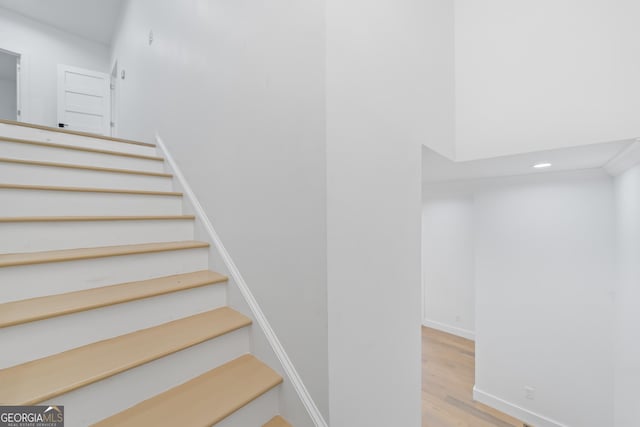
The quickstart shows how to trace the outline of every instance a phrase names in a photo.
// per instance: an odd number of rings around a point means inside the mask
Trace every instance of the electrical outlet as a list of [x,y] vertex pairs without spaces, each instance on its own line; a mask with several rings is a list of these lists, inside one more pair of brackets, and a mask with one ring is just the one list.
[[456,318],[455,319],[458,324],[461,320],[461,316],[460,315],[456,315]]
[[528,386],[526,386],[525,389],[525,397],[530,400],[535,400],[535,388]]

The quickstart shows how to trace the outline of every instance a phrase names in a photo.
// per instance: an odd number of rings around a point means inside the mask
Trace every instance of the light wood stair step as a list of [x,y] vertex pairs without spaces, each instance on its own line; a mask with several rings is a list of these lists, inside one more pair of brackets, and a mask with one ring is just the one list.
[[245,355],[189,381],[95,424],[94,427],[133,427],[148,426],[163,427],[186,426],[210,426],[217,423],[263,394],[282,383],[282,378],[273,370],[252,355]]
[[147,280],[114,285],[61,294],[16,301],[0,304],[0,328],[6,327],[89,310],[190,289],[227,282],[228,278],[218,273],[210,271],[199,271],[197,272],[176,275]]
[[0,163],[8,163],[32,166],[52,167],[90,171],[110,173],[115,173],[135,175],[140,175],[157,177],[172,178],[174,175],[167,173],[155,172],[136,170],[112,168],[93,166],[89,166],[63,163],[27,160],[7,158],[0,157]]
[[89,133],[53,127],[29,123],[0,119],[0,123],[9,125],[25,127],[47,131],[82,136],[117,142],[151,147],[155,147],[155,144],[120,138]]
[[57,143],[53,143],[9,137],[0,136],[0,141],[39,146],[57,149],[80,151],[92,153],[116,156],[158,161],[164,161],[163,157],[139,154],[108,150],[104,149],[84,147]]
[[7,184],[0,184],[0,189],[42,191],[78,192],[103,193],[125,194],[138,195],[169,196],[182,197],[183,193],[179,192],[165,191],[139,190],[116,189],[100,188],[76,187],[57,186],[37,185]]
[[139,216],[46,216],[24,217],[0,217],[0,223],[19,223],[42,222],[90,222],[113,221],[149,221],[172,220],[195,220],[195,215],[141,215]]
[[179,242],[169,242],[114,246],[99,247],[93,248],[72,249],[24,253],[8,254],[0,255],[0,268],[38,264],[71,261],[138,254],[162,252],[188,249],[203,248],[209,247],[209,243],[196,241],[181,241]]
[[265,427],[292,427],[292,425],[285,420],[285,419],[280,416],[276,416],[268,422],[262,426]]
[[[32,405],[112,376],[249,325],[252,320],[226,306],[218,309],[102,341],[8,368],[0,370],[0,405]],[[171,411],[176,408],[166,408]]]

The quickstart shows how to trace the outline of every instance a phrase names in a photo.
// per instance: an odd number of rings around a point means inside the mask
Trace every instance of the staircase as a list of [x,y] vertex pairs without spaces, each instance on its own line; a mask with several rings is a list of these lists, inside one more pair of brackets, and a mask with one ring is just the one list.
[[0,405],[65,405],[65,426],[182,426],[291,427],[279,414],[281,375],[251,354],[251,318],[227,306],[227,277],[210,269],[209,242],[194,240],[195,217],[183,213],[183,195],[175,191],[173,177],[153,144],[75,133],[57,129],[0,121],[0,349]]

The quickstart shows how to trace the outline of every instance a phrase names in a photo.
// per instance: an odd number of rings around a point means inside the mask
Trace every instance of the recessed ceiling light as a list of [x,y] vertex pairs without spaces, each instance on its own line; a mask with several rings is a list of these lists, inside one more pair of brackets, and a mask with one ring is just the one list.
[[544,163],[538,163],[533,166],[534,168],[538,169],[542,169],[551,167],[553,165],[550,163],[546,162]]

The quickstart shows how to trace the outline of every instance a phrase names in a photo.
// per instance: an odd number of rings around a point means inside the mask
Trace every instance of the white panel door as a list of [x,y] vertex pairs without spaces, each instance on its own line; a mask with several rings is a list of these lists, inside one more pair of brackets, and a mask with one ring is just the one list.
[[71,130],[86,132],[104,135],[110,135],[110,78],[109,74],[58,64],[58,126]]

